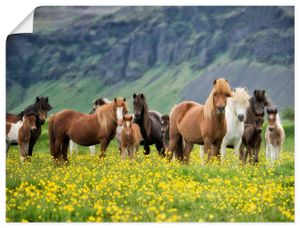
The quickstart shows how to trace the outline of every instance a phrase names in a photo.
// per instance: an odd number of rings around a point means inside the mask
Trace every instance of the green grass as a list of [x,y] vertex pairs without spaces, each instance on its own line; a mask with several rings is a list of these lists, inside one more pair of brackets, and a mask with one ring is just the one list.
[[158,156],[153,146],[149,157],[142,154],[142,147],[133,160],[121,161],[115,139],[110,145],[107,151],[107,157],[103,160],[99,160],[98,155],[92,157],[86,147],[79,147],[79,153],[68,157],[71,165],[67,166],[62,165],[57,167],[52,161],[49,151],[46,123],[43,127],[42,134],[34,150],[33,158],[30,163],[20,164],[17,147],[11,149],[6,164],[6,194],[7,198],[6,215],[8,222],[31,221],[46,221],[50,222],[63,221],[91,222],[110,221],[177,222],[181,221],[190,222],[245,222],[249,221],[260,222],[294,222],[294,135],[292,122],[285,125],[287,138],[280,159],[272,169],[264,158],[264,146],[260,152],[260,163],[256,166],[241,166],[230,150],[224,164],[214,161],[204,166],[198,155],[199,147],[195,146],[192,152],[190,165],[186,166],[174,161],[168,163],[165,159]]

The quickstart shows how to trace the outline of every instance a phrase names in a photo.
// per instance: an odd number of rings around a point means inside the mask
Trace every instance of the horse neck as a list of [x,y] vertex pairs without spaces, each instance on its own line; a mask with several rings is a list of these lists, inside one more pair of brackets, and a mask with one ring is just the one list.
[[26,118],[25,121],[23,121],[21,128],[23,132],[23,133],[30,134],[31,129],[30,128],[30,124],[28,120]]

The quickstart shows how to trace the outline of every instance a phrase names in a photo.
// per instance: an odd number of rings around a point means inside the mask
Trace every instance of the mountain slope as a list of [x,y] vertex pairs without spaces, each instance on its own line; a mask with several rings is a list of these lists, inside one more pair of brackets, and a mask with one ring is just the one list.
[[120,8],[74,7],[57,7],[45,8],[41,7],[36,9],[34,35],[16,35],[8,37],[7,48],[7,111],[17,112],[33,101],[36,95],[49,95],[55,111],[68,107],[87,112],[90,108],[92,100],[99,96],[125,96],[130,99],[133,92],[145,92],[151,107],[167,113],[174,103],[186,99],[192,99],[200,102],[204,101],[210,89],[213,78],[221,76],[227,77],[233,86],[246,86],[251,90],[264,87],[273,102],[281,108],[294,105],[293,87],[294,83],[294,11],[292,7],[124,7]]

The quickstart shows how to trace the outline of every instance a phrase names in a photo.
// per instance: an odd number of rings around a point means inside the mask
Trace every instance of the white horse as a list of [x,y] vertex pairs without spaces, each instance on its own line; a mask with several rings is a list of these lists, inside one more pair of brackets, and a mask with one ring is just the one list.
[[[100,98],[93,101],[93,108],[90,114],[94,113],[97,109],[103,105],[108,104],[111,102],[108,98]],[[71,139],[69,145],[70,154],[72,155],[74,153],[78,153],[78,145],[74,142]],[[96,149],[94,144],[93,146],[89,146],[90,154],[91,155],[95,155],[96,153]],[[119,127],[118,125],[117,132]]]
[[267,109],[268,119],[268,126],[265,133],[266,149],[266,157],[272,166],[273,165],[275,161],[279,159],[279,157],[282,145],[285,139],[285,133],[283,128],[281,124],[280,117],[278,113],[276,108],[269,108]]
[[[233,92],[233,96],[227,99],[227,104],[225,110],[225,115],[227,126],[227,131],[222,141],[221,148],[221,158],[224,159],[226,152],[226,146],[233,146],[235,155],[239,155],[239,149],[242,141],[242,137],[244,130],[244,121],[246,118],[246,111],[249,105],[250,96],[248,93],[246,88],[236,88]],[[200,157],[203,161],[204,155],[203,146],[200,146]]]

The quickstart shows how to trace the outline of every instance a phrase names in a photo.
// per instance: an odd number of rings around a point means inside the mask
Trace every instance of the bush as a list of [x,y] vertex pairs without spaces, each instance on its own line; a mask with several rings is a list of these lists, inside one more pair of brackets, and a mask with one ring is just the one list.
[[289,107],[285,109],[284,109],[282,113],[283,118],[286,120],[294,121],[294,108]]

